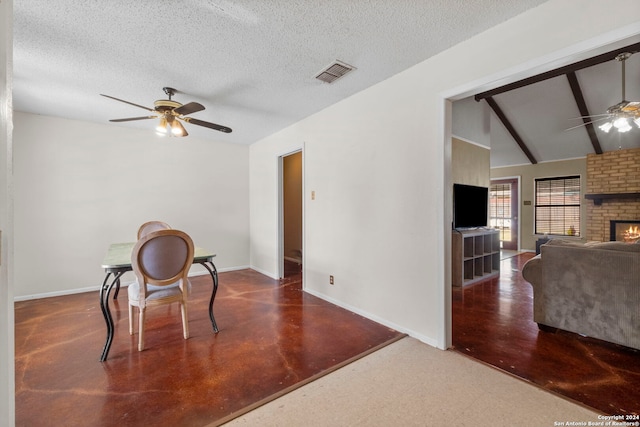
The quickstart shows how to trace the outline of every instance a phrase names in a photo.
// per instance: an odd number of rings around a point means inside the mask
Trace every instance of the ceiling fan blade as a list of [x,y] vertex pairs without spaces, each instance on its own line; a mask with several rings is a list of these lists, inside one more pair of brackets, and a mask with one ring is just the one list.
[[204,106],[196,102],[190,102],[174,109],[173,110],[174,113],[181,115],[186,115],[194,113],[200,111],[204,110],[206,108]]
[[100,95],[114,100],[115,100],[128,104],[144,109],[150,111],[154,111],[156,110],[140,105],[127,101],[120,99],[107,95],[102,94]]
[[593,124],[597,122],[599,122],[608,119],[608,117],[604,117],[596,120],[593,120],[589,122],[578,124],[580,125],[575,126],[565,129],[565,131],[567,131],[575,129],[580,127],[585,126],[589,124]]
[[599,117],[608,116],[611,114],[609,113],[604,113],[602,114],[595,114],[586,116],[582,116],[574,117],[569,118],[569,120],[582,119],[586,118]]
[[201,126],[220,131],[226,133],[231,133],[232,129],[228,127],[208,122],[192,118],[187,117],[183,118],[185,122]]
[[111,122],[123,122],[139,120],[152,119],[159,117],[157,116],[143,116],[141,117],[126,118],[120,119],[116,119],[108,120]]

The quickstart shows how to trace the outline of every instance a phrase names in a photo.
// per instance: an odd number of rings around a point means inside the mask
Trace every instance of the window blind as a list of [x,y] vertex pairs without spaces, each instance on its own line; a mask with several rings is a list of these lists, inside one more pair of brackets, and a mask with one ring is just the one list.
[[511,184],[492,184],[490,192],[490,203],[489,207],[490,213],[490,226],[499,230],[500,234],[500,240],[511,240],[511,219],[512,215],[511,208]]
[[571,236],[580,236],[580,176],[568,176],[566,177],[560,177],[535,179],[535,234],[545,234]]

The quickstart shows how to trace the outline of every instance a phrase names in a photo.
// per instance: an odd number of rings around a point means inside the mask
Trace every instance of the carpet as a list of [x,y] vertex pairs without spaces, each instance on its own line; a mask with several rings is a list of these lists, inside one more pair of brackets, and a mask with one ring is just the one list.
[[531,427],[567,425],[585,425],[602,421],[594,411],[564,399],[505,373],[452,351],[438,350],[407,336],[357,361],[231,421],[224,427],[249,426],[273,427],[286,426],[347,426],[368,427],[409,426],[462,426],[485,427],[508,426]]

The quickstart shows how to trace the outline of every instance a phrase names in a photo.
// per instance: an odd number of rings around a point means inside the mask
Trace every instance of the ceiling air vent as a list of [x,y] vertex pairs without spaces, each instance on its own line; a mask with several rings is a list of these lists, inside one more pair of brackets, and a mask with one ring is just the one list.
[[320,80],[327,83],[331,83],[342,77],[346,74],[355,69],[356,68],[345,63],[338,61],[336,61],[327,67],[316,76],[316,79]]

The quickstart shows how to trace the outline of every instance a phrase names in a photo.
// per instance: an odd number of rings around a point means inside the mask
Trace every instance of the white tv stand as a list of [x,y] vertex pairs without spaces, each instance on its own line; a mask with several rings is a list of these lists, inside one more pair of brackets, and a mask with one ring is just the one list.
[[500,243],[498,230],[489,228],[466,229],[452,230],[452,255],[451,259],[452,269],[452,286],[459,287],[469,286],[478,282],[492,278],[499,277],[500,273]]

